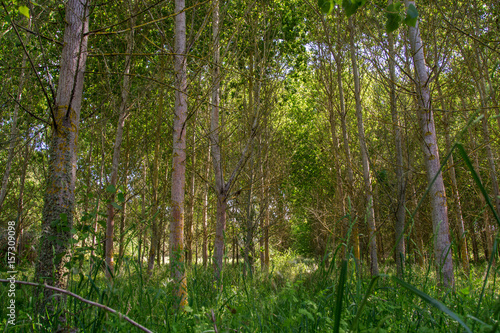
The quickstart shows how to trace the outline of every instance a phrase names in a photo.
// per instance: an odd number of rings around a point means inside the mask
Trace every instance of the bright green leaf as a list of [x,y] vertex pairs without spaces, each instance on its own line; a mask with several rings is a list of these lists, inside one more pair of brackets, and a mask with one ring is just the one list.
[[125,197],[123,193],[121,192],[117,194],[118,201],[123,203],[125,201]]
[[21,14],[28,18],[30,17],[29,10],[29,8],[25,6],[20,6],[18,9]]

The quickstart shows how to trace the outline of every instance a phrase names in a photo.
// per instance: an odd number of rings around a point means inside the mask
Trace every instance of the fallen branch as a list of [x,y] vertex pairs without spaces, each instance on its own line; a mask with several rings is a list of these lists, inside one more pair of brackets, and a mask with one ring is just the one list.
[[29,285],[30,286],[41,287],[59,292],[60,293],[68,295],[77,299],[83,302],[102,309],[117,315],[121,318],[126,320],[134,326],[145,332],[152,333],[152,331],[143,326],[131,319],[125,315],[113,309],[101,304],[85,299],[78,295],[68,291],[45,284],[41,284],[24,281],[19,281],[17,280],[13,281],[5,279],[0,279],[0,282],[7,283],[11,283],[13,282],[17,284]]

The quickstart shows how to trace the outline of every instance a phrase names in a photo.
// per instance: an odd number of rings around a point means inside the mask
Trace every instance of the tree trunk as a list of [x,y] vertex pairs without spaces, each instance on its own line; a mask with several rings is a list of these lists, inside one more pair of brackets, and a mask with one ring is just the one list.
[[[463,268],[468,276],[469,270],[469,257],[466,237],[461,203],[454,163],[453,155],[450,155],[448,162],[449,162],[449,170],[452,187],[453,202],[455,207],[456,220],[458,231],[458,242],[460,249],[460,255]],[[444,112],[444,123],[446,146],[448,153],[452,148],[449,128],[450,124],[450,111],[446,109],[444,98],[441,90],[441,86],[439,82],[439,78],[436,78],[436,86],[439,98],[441,101],[442,112]]]
[[350,44],[350,51],[355,90],[356,112],[358,131],[358,136],[360,144],[361,157],[363,168],[363,175],[366,199],[366,216],[368,227],[370,262],[370,271],[373,277],[379,273],[378,266],[377,250],[376,237],[376,229],[373,202],[373,194],[369,159],[367,151],[364,129],[361,100],[361,93],[360,82],[355,51],[354,36],[355,33],[354,28],[353,17],[349,17]]
[[[69,260],[68,251],[70,245],[75,199],[75,187],[77,163],[77,142],[85,67],[87,55],[88,7],[90,1],[68,0],[66,7],[64,42],[60,64],[60,74],[55,105],[51,108],[54,121],[49,153],[49,167],[42,221],[42,235],[40,241],[40,252],[37,263],[35,276],[48,284],[62,289],[66,288],[67,278],[65,264]],[[59,297],[51,298],[53,292],[43,288],[45,303],[56,302]],[[44,308],[39,307],[40,314],[45,314]]]
[[125,226],[127,215],[127,196],[128,178],[130,158],[130,153],[129,130],[129,123],[127,123],[126,128],[126,144],[125,163],[125,167],[123,179],[124,185],[124,196],[125,200],[122,204],[122,212],[120,221],[119,234],[119,258],[120,262],[123,258],[125,249],[124,236],[125,238]]
[[208,220],[207,216],[208,206],[208,195],[209,187],[208,180],[210,172],[210,166],[211,146],[209,145],[207,150],[208,154],[206,162],[205,173],[205,178],[206,184],[204,184],[203,195],[202,219],[202,231],[203,235],[202,246],[202,259],[203,267],[207,267],[208,259]]
[[194,207],[196,202],[195,193],[195,185],[196,149],[196,121],[197,119],[195,114],[193,121],[192,148],[192,167],[189,188],[190,196],[190,200],[187,214],[186,219],[185,234],[186,238],[186,264],[192,264],[193,254],[192,246],[193,240],[194,214]]
[[[18,89],[16,96],[16,100],[12,117],[12,121],[9,146],[7,160],[1,186],[0,193],[0,213],[2,210],[3,204],[7,193],[7,189],[9,181],[9,178],[17,142],[18,129],[17,126],[20,103],[26,77],[25,69],[26,65],[27,55],[24,53],[21,66],[22,70],[19,78]],[[26,38],[24,42],[25,46],[28,43],[30,34],[27,34]],[[29,20],[28,27],[31,27],[31,20]]]
[[[435,238],[434,244],[434,248],[437,271],[440,283],[445,287],[453,287],[454,283],[453,263],[452,260],[447,207],[445,189],[442,174],[439,170],[440,164],[438,145],[433,113],[431,106],[431,100],[430,91],[428,86],[429,76],[425,61],[418,23],[413,27],[409,27],[409,37],[416,76],[415,82],[418,100],[418,115],[423,141],[423,151],[428,182],[430,185],[436,176],[436,179],[430,188],[429,194],[431,202],[432,212],[433,233]],[[405,4],[407,8],[411,5],[415,5],[414,1],[405,0]]]
[[114,223],[115,209],[113,205],[115,203],[116,193],[116,187],[118,179],[118,169],[120,161],[120,154],[123,137],[123,132],[125,121],[128,116],[127,106],[130,89],[130,80],[131,56],[134,45],[134,18],[131,18],[130,23],[130,31],[127,42],[127,55],[125,59],[125,66],[123,74],[123,83],[121,91],[121,99],[118,122],[113,152],[112,167],[110,184],[115,190],[111,191],[107,211],[106,236],[106,248],[105,252],[106,262],[106,278],[111,279],[114,274]]
[[178,303],[179,309],[183,309],[187,302],[187,287],[184,263],[184,204],[185,182],[186,158],[186,137],[187,107],[187,80],[186,27],[185,0],[175,0],[175,11],[177,14],[175,17],[175,61],[174,65],[175,77],[175,112],[174,117],[172,183],[171,197],[172,207],[172,221],[170,225],[170,261],[172,277],[176,285],[174,293]]
[[[405,201],[406,179],[404,175],[404,167],[402,143],[402,139],[396,102],[396,90],[395,85],[396,79],[395,68],[396,62],[395,62],[394,39],[393,33],[388,33],[389,53],[389,74],[390,96],[390,105],[395,145],[396,176],[397,178],[397,196],[395,216],[396,220],[395,226],[396,262],[397,275],[402,278],[403,274],[405,255],[406,257],[405,248],[404,230],[405,228]],[[393,2],[390,0],[389,4]]]

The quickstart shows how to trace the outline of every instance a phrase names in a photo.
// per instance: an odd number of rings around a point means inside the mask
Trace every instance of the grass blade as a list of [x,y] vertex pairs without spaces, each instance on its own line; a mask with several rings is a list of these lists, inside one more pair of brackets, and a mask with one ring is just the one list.
[[481,182],[477,173],[472,165],[472,164],[468,156],[463,147],[461,143],[456,143],[455,145],[457,148],[460,154],[471,174],[476,184],[479,188],[485,199],[490,209],[493,214],[498,225],[500,226],[500,218],[490,199],[488,194],[487,194],[486,190]]
[[339,278],[337,289],[337,296],[335,304],[335,315],[334,328],[333,332],[338,333],[340,328],[340,322],[342,310],[342,306],[344,291],[344,286],[346,281],[348,261],[344,259],[342,262],[341,272]]
[[466,332],[472,333],[471,329],[467,326],[457,314],[448,308],[442,303],[423,292],[411,285],[403,281],[398,278],[393,276],[392,279],[397,283],[422,299],[442,312],[446,314],[450,317],[456,321],[464,328]]
[[358,320],[361,314],[364,307],[367,303],[368,299],[375,284],[378,279],[379,279],[380,275],[373,277],[368,288],[366,293],[359,307],[355,318],[351,327],[352,332],[357,330],[357,326]]

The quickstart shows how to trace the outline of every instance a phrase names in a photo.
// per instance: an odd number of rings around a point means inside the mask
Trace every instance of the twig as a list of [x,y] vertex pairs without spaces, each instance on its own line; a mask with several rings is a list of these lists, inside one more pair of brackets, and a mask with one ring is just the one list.
[[11,283],[13,282],[17,284],[21,284],[38,287],[43,287],[47,289],[53,290],[70,296],[75,298],[83,302],[102,309],[117,315],[130,323],[134,326],[140,329],[145,332],[154,333],[148,329],[131,319],[125,315],[113,309],[99,303],[94,302],[86,299],[78,295],[68,291],[45,284],[41,284],[24,281],[19,281],[17,280],[13,281],[5,279],[0,279],[0,282],[7,283]]

